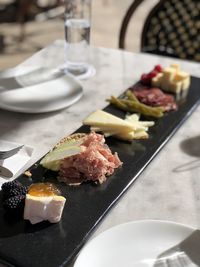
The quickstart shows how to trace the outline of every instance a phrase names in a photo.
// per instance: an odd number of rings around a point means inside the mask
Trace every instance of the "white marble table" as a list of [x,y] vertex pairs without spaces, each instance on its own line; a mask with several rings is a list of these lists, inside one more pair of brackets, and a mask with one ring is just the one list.
[[[200,227],[200,128],[199,124],[200,112],[200,106],[184,124],[150,164],[126,193],[109,213],[98,227],[92,237],[109,228],[117,224],[123,223],[128,221],[146,219],[155,219],[168,220],[191,225],[194,227]],[[105,99],[112,94],[117,95],[121,93],[129,86],[139,79],[141,73],[149,70],[155,65],[159,63],[166,66],[173,62],[173,59],[166,58],[144,54],[134,54],[127,52],[102,48],[91,48],[90,58],[97,71],[96,76],[88,80],[82,82],[84,90],[84,96],[79,102],[67,109],[58,112],[34,115],[17,113],[0,110],[0,139],[2,139],[24,143],[34,147],[34,153],[32,158],[27,167],[37,160],[43,155],[62,137],[71,133],[78,128],[85,117],[94,110],[103,108],[106,104]],[[63,63],[63,41],[56,41],[54,44],[36,54],[21,65],[30,65],[57,66]],[[180,61],[181,67],[195,76],[200,77],[200,65],[196,63],[192,63],[185,61]]]

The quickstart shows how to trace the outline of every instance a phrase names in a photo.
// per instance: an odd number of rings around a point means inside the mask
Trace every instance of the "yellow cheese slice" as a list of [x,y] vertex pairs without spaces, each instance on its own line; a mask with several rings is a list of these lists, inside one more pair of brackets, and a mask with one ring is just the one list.
[[134,139],[148,139],[149,136],[147,132],[145,131],[138,131],[134,133]]
[[182,95],[185,90],[186,92],[190,85],[190,77],[189,73],[185,72],[180,70],[180,65],[176,63],[174,63],[170,65],[170,67],[164,69],[162,73],[160,73],[155,77],[152,80],[152,86],[159,87],[163,90],[166,91],[171,92]]
[[[100,132],[104,133],[104,134],[106,137],[118,134],[121,132],[118,130],[113,130],[112,128],[100,127],[91,127],[90,129],[91,131]],[[127,131],[125,128],[126,132],[127,132]]]
[[133,140],[134,135],[134,131],[129,131],[129,130],[118,132],[120,131],[113,131],[112,129],[108,130],[110,129],[105,129],[104,127],[104,129],[96,127],[93,127],[89,128],[93,131],[98,132],[103,132],[104,136],[106,137],[115,136],[120,138],[121,135],[123,137],[120,139],[127,140]]
[[179,94],[180,92],[181,94],[182,86],[182,81],[172,81],[168,86],[168,91]]
[[180,70],[180,65],[177,63],[172,63],[170,66],[170,67],[175,69],[176,71],[176,72]]
[[116,137],[123,140],[128,141],[130,141],[134,139],[134,132],[133,131],[129,131],[131,132],[117,134]]
[[160,87],[161,86],[161,82],[163,77],[163,73],[158,73],[153,79],[152,77],[151,85],[155,87]]
[[[132,125],[133,123],[134,130],[132,128],[132,130],[125,128],[122,127],[118,128],[114,128],[110,126],[107,126],[91,127],[91,130],[96,132],[100,131],[98,132],[109,132],[113,134],[124,133],[130,132],[131,131],[141,130],[145,130],[146,126],[139,122],[135,122],[135,121],[133,122],[129,121]],[[127,121],[129,120],[124,120]]]
[[170,91],[170,82],[166,79],[163,78],[161,82],[161,85],[160,86],[162,90],[166,91]]
[[142,130],[143,131],[136,131],[138,132],[130,131],[132,132],[122,133],[115,136],[118,137],[120,139],[130,141],[136,139],[147,139],[148,137],[148,136],[147,132]]
[[191,81],[190,75],[189,77],[185,78],[182,82],[182,88],[184,91],[188,89],[190,85]]
[[83,124],[96,127],[105,127],[109,128],[113,130],[117,130],[122,131],[122,129],[132,131],[130,130],[134,130],[134,128],[132,124],[111,114],[101,110],[97,110],[88,116],[83,122]]
[[103,132],[103,134],[107,137],[111,136],[115,136],[120,139],[130,141],[134,139],[144,139],[148,138],[148,134],[145,132],[148,131],[148,127],[150,127],[154,125],[154,122],[152,121],[139,121],[139,115],[137,114],[127,115],[124,121],[127,122],[133,126],[134,130],[132,128],[131,130],[123,127],[114,127],[113,129],[113,125],[109,124],[107,125],[103,124],[103,126],[91,126],[90,130],[97,132]]
[[175,80],[179,81],[183,81],[181,80],[185,79],[189,77],[189,73],[182,71],[180,71],[176,73]]
[[152,121],[139,121],[139,116],[135,114],[130,115],[126,116],[126,117],[125,121],[127,121],[133,124],[135,128],[135,131],[140,131],[142,130],[147,131],[148,129],[148,127],[150,127],[154,125],[155,123]]
[[168,82],[173,80],[176,74],[176,69],[175,68],[167,67],[169,68],[165,68],[163,71],[163,79],[167,81],[168,81]]

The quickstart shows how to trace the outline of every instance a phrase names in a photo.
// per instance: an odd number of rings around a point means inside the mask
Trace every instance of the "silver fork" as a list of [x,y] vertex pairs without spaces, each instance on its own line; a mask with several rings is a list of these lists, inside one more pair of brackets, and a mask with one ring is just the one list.
[[0,151],[0,160],[3,160],[8,158],[16,154],[17,152],[18,154],[18,151],[25,145],[21,145],[17,147],[9,150],[4,151]]
[[184,252],[176,252],[171,255],[170,255],[157,259],[153,266],[156,267],[197,267],[200,265],[197,265],[193,262],[191,260]]
[[178,244],[171,248],[165,251],[159,255],[154,263],[153,267],[199,267],[200,265],[200,254],[199,250],[200,244],[200,230],[197,229],[192,232],[188,237]]

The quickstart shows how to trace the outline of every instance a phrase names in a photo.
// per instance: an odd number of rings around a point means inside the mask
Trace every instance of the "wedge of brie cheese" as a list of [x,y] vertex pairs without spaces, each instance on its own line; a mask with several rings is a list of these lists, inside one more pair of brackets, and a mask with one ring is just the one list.
[[35,196],[28,194],[26,195],[24,213],[24,220],[28,220],[32,223],[30,224],[35,224],[43,221],[46,220],[52,223],[56,223],[60,221],[66,200],[63,196],[54,195],[52,196]]

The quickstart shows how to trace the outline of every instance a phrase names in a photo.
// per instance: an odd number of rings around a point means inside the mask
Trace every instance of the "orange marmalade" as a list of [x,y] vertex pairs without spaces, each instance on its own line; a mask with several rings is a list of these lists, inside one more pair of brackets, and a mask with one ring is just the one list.
[[33,196],[41,197],[45,197],[57,195],[60,195],[60,191],[59,190],[54,184],[50,183],[36,183],[32,184],[29,188],[28,193],[29,194]]

